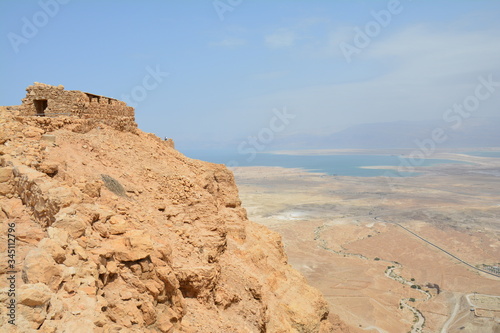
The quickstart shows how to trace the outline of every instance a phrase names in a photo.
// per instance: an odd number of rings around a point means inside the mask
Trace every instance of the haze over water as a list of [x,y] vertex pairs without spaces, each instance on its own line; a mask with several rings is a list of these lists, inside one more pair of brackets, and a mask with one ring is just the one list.
[[[229,166],[269,166],[291,168],[300,168],[313,172],[324,173],[330,175],[364,177],[374,177],[381,176],[402,177],[417,176],[418,172],[392,172],[385,169],[367,169],[362,167],[372,167],[381,166],[398,167],[402,165],[408,165],[408,161],[404,164],[405,158],[401,156],[387,155],[296,155],[279,154],[267,153],[261,153],[252,158],[254,156],[224,153],[194,152],[188,153],[187,156],[198,159]],[[419,166],[427,167],[442,164],[456,164],[465,162],[443,159],[426,159],[419,161]]]

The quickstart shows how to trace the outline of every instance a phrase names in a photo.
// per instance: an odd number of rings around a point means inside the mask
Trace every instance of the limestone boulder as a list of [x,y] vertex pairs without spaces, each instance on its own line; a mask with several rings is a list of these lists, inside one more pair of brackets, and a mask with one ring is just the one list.
[[61,229],[67,232],[70,236],[74,238],[78,238],[83,235],[88,224],[84,216],[77,214],[75,210],[69,207],[61,210],[55,215],[55,221],[52,225],[52,227]]
[[8,195],[12,196],[14,187],[10,184],[5,182],[3,183],[0,182],[0,195],[6,196]]
[[154,252],[153,244],[151,238],[149,234],[142,230],[131,230],[126,232],[120,240],[121,241],[114,243],[118,246],[115,249],[115,258],[120,261],[136,261],[145,258]]
[[109,234],[114,235],[118,235],[123,234],[130,228],[129,224],[124,217],[119,215],[116,215],[111,217],[108,221],[108,230]]
[[31,284],[42,283],[48,286],[53,291],[57,290],[62,281],[62,270],[52,257],[46,250],[40,248],[36,248],[27,253],[22,271],[23,277],[26,281],[26,282]]
[[65,230],[58,228],[52,227],[48,227],[47,230],[48,235],[50,239],[57,243],[60,247],[64,248],[68,246],[68,243],[69,233]]
[[4,183],[7,182],[13,178],[13,168],[11,167],[4,167],[0,168],[0,183]]
[[176,277],[180,284],[180,289],[182,290],[185,297],[206,297],[215,287],[220,274],[220,267],[214,264],[214,265],[201,266],[197,267],[182,267],[175,270]]
[[95,181],[91,182],[86,182],[82,189],[82,192],[86,194],[90,197],[92,198],[96,198],[100,197],[101,193],[102,184],[104,184],[100,181]]
[[42,283],[37,283],[35,284],[29,284],[21,285],[18,290],[19,296],[18,300],[20,304],[26,305],[31,307],[40,306],[46,304],[52,297],[53,293],[48,286]]
[[43,162],[38,166],[38,170],[50,176],[53,176],[58,173],[59,167],[59,166],[57,163],[53,162]]
[[43,141],[50,143],[55,143],[56,141],[56,136],[54,135],[45,134],[43,135],[42,135],[40,139]]
[[57,264],[63,263],[66,258],[66,252],[57,241],[54,240],[49,238],[45,238],[40,241],[38,247],[48,252]]
[[23,130],[23,134],[26,138],[41,139],[42,135],[44,132],[45,131],[40,128],[32,126],[30,126]]

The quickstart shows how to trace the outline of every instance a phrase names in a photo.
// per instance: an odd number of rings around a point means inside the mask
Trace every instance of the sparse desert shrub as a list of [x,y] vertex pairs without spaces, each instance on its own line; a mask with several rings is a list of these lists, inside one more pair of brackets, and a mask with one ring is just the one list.
[[105,185],[110,191],[119,196],[126,196],[126,192],[122,185],[115,179],[110,176],[102,174],[101,177]]

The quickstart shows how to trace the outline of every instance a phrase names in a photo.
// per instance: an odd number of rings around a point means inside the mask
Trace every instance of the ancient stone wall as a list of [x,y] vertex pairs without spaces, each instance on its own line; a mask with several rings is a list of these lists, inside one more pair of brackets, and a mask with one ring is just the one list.
[[67,116],[76,117],[82,119],[93,119],[116,128],[136,128],[134,109],[123,102],[115,99],[79,91],[66,91],[62,85],[54,86],[35,82],[36,83],[26,89],[27,93],[26,97],[22,99],[22,104],[19,110],[21,116],[30,117],[30,116],[47,117],[62,117]]

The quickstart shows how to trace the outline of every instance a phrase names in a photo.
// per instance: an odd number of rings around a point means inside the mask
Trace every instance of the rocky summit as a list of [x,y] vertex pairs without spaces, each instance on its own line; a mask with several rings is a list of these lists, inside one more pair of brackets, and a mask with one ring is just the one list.
[[0,114],[0,273],[0,324],[2,332],[262,332],[345,332],[347,328],[330,312],[322,295],[288,264],[280,236],[263,226],[249,221],[239,199],[233,175],[226,167],[187,158],[175,149],[171,140],[166,141],[133,127],[124,129],[97,122],[90,123],[71,116],[46,117],[24,116],[20,107],[0,107]]

